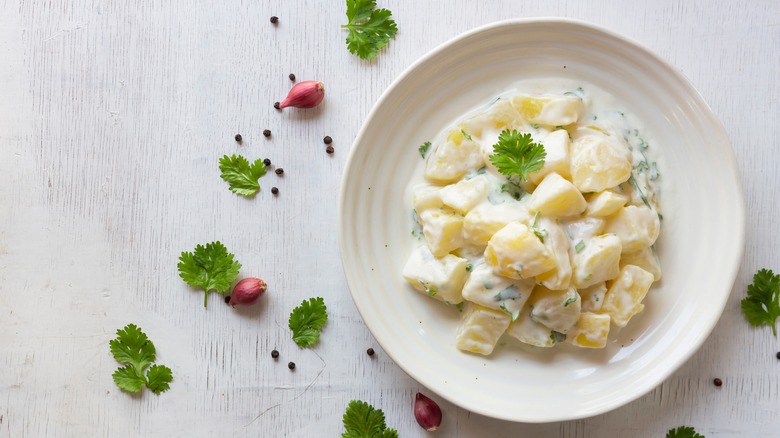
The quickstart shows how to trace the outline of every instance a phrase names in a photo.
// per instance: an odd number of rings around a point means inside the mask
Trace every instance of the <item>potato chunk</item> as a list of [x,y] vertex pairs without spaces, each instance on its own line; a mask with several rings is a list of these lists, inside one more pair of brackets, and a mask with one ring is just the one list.
[[518,95],[513,98],[512,103],[519,113],[528,123],[552,126],[564,126],[569,125],[578,121],[585,111],[584,105],[581,98],[575,96],[546,94],[544,95]]
[[531,294],[535,285],[533,281],[527,280],[511,280],[505,277],[495,275],[492,269],[484,263],[473,266],[471,273],[462,290],[463,299],[479,304],[486,307],[505,311],[515,320]]
[[467,276],[467,260],[450,254],[437,258],[432,254],[428,247],[423,245],[419,247],[412,253],[403,270],[402,275],[415,289],[441,301],[452,304],[461,303],[462,299],[461,292]]
[[553,291],[541,286],[536,287],[528,304],[531,309],[531,318],[535,321],[557,332],[565,334],[573,327],[580,318],[581,308],[581,299],[577,291],[573,288],[561,291]]
[[549,348],[554,346],[559,338],[553,335],[552,330],[545,326],[532,320],[531,315],[531,310],[530,306],[526,305],[521,312],[520,316],[510,324],[506,332],[510,336],[515,338],[524,343],[532,346]]
[[607,289],[605,281],[585,288],[578,289],[578,292],[582,300],[582,312],[599,312],[603,305],[605,296]]
[[553,172],[547,175],[532,194],[529,206],[530,212],[540,212],[543,216],[562,217],[577,215],[583,212],[586,208],[587,204],[583,196],[577,188],[570,182],[562,177],[558,174]]
[[630,205],[621,209],[614,215],[609,218],[606,224],[605,231],[608,233],[614,233],[619,237],[622,243],[622,252],[627,253],[636,252],[646,247],[653,246],[660,233],[660,221],[656,212],[645,206],[640,206]]
[[610,144],[608,138],[595,135],[586,135],[575,140],[571,145],[571,170],[573,183],[583,193],[604,191],[628,180],[631,174],[631,164],[627,149],[623,151]]
[[593,194],[588,197],[588,204],[586,214],[593,217],[603,217],[611,215],[616,212],[628,202],[628,198],[612,191],[603,191]]
[[567,335],[567,342],[578,347],[589,348],[604,348],[606,345],[610,328],[610,316],[608,315],[583,312],[578,322]]
[[622,246],[619,238],[613,234],[605,234],[582,241],[582,246],[580,252],[574,254],[572,261],[573,267],[572,281],[575,287],[580,288],[585,288],[589,286],[615,278],[619,272],[619,263]]
[[555,261],[545,246],[533,232],[524,224],[512,222],[493,235],[488,244],[484,254],[486,262],[497,274],[516,279],[530,278],[548,271],[555,267]]
[[539,171],[529,174],[528,177],[530,182],[538,185],[544,177],[553,172],[557,173],[568,180],[571,176],[570,169],[570,159],[569,155],[570,143],[569,135],[567,130],[559,129],[548,134],[541,142],[545,150],[546,155],[543,167]]
[[440,194],[441,192],[441,188],[436,186],[426,185],[420,185],[414,188],[413,201],[414,208],[418,214],[430,209],[440,209],[443,205]]
[[627,265],[635,265],[653,274],[654,281],[659,281],[661,278],[661,270],[660,263],[655,253],[651,247],[646,247],[636,252],[629,253],[625,253],[621,256],[620,265],[621,268]]
[[459,248],[462,244],[461,230],[463,223],[463,217],[441,210],[424,210],[419,216],[422,226],[424,237],[432,253],[437,257],[441,257],[453,250]]
[[508,224],[512,222],[526,222],[530,220],[531,216],[527,209],[522,205],[518,203],[505,203],[496,205],[490,204],[486,204],[478,206],[467,213],[464,219],[462,233],[463,237],[467,242],[479,245],[486,245],[493,235]]
[[454,209],[456,211],[462,213],[466,213],[473,208],[480,202],[485,199],[488,193],[488,181],[486,176],[482,175],[478,175],[470,179],[465,179],[453,184],[447,186],[441,189],[440,197],[443,204]]
[[555,262],[555,268],[536,277],[536,281],[548,288],[554,290],[564,290],[569,288],[572,274],[572,270],[569,253],[570,240],[560,225],[553,219],[543,217],[538,219],[537,228],[544,230],[545,235],[543,244],[546,246]]
[[439,183],[448,183],[453,182],[463,177],[469,169],[479,168],[484,164],[479,144],[469,139],[463,135],[460,129],[456,128],[442,141],[437,143],[427,160],[425,174],[426,179]]
[[457,331],[456,338],[456,346],[461,350],[486,355],[491,354],[498,340],[506,330],[510,323],[511,319],[509,315],[503,311],[486,308],[470,302],[466,307],[461,323]]
[[641,303],[646,295],[653,281],[653,275],[641,268],[633,265],[627,265],[622,268],[618,277],[612,284],[606,294],[602,312],[608,314],[611,318],[612,323],[619,327],[624,327],[628,322],[632,316],[642,311],[645,307]]

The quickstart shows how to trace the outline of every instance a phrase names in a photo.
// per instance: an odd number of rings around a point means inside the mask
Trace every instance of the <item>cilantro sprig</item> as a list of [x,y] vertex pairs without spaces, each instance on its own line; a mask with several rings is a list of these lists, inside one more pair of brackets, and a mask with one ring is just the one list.
[[696,432],[693,427],[686,426],[682,426],[675,429],[669,430],[666,435],[666,438],[705,438],[704,436]]
[[493,146],[494,154],[490,155],[489,159],[497,168],[501,173],[511,180],[512,176],[517,176],[525,182],[529,174],[538,171],[543,167],[546,156],[546,152],[542,144],[534,143],[530,133],[521,133],[515,130],[503,130],[499,136],[498,142]]
[[266,168],[262,159],[258,159],[254,162],[251,165],[246,158],[240,155],[225,155],[219,161],[219,168],[222,173],[220,175],[223,180],[229,183],[230,190],[234,193],[248,197],[255,195],[260,189],[258,180],[266,174]]
[[292,333],[292,339],[301,348],[306,348],[315,344],[318,340],[320,336],[320,331],[328,319],[327,310],[323,297],[317,297],[304,300],[298,307],[294,308],[290,315],[288,325]]
[[126,366],[117,369],[112,376],[118,387],[129,392],[137,393],[145,386],[156,394],[167,391],[173,378],[171,369],[163,365],[151,365],[156,359],[156,349],[145,333],[134,324],[129,324],[122,329],[117,330],[117,338],[109,342],[110,350],[115,359]]
[[376,9],[376,0],[346,0],[346,13],[349,23],[340,27],[349,31],[346,41],[349,51],[363,59],[373,59],[381,49],[385,47],[397,32],[397,27],[390,10],[384,9]]
[[226,247],[218,241],[204,245],[197,245],[194,252],[182,252],[179,259],[178,268],[180,277],[190,286],[205,289],[204,307],[207,307],[208,295],[212,290],[222,295],[226,293],[237,276],[242,264],[234,260],[234,255],[228,252]]
[[423,143],[423,144],[419,146],[418,150],[422,158],[425,159],[427,153],[432,144],[429,140]]
[[365,402],[357,400],[351,400],[348,405],[346,411],[343,416],[343,422],[345,430],[342,434],[342,438],[397,438],[399,433],[395,430],[387,427],[384,414],[381,409],[377,409]]
[[741,308],[748,322],[754,326],[768,325],[772,327],[773,334],[777,336],[776,320],[780,315],[780,275],[775,275],[772,270],[765,269],[761,269],[754,276],[753,283],[748,286],[747,291],[747,297],[741,301]]

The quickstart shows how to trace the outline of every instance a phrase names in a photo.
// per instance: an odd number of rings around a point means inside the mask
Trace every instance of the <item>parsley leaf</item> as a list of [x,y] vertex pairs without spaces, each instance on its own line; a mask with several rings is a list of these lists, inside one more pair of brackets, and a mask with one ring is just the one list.
[[498,142],[493,146],[494,154],[489,157],[490,161],[497,167],[500,172],[509,178],[515,175],[519,176],[525,182],[529,173],[538,171],[543,167],[546,156],[546,152],[542,144],[534,143],[530,134],[526,133],[522,134],[515,130],[504,130],[500,133]]
[[298,307],[294,308],[290,315],[288,325],[292,332],[292,338],[300,348],[306,348],[311,346],[316,343],[320,336],[320,331],[327,320],[327,310],[322,297],[306,299]]
[[398,434],[395,429],[391,429],[386,426],[384,413],[381,409],[377,409],[365,402],[357,400],[352,400],[348,405],[345,413],[343,416],[343,422],[345,430],[341,438],[397,438]]
[[427,141],[420,146],[419,146],[418,150],[422,158],[424,159],[428,151],[432,144],[430,141]]
[[390,10],[384,9],[376,9],[376,0],[346,0],[347,9],[346,13],[349,23],[341,26],[349,31],[346,41],[349,51],[363,59],[371,59],[375,57],[378,51],[385,47],[397,32],[397,27]]
[[[158,394],[169,389],[169,384],[173,379],[171,369],[162,365],[155,365],[149,366],[155,360],[156,354],[155,347],[144,332],[134,324],[129,324],[122,329],[117,330],[117,338],[109,342],[110,350],[116,360],[126,366],[117,369],[112,375],[113,379],[119,388],[129,392],[139,392],[145,385],[156,394]],[[144,372],[148,366],[150,368],[144,377]]]
[[231,191],[237,194],[249,197],[257,193],[261,189],[257,180],[266,174],[266,167],[260,158],[250,165],[247,159],[240,155],[235,155],[229,156],[225,155],[219,161],[219,168],[221,172],[221,178],[229,184]]
[[225,246],[218,241],[204,245],[197,245],[194,252],[182,252],[179,259],[178,268],[180,276],[188,285],[205,289],[204,306],[207,307],[208,293],[212,290],[224,295],[238,274],[241,264],[234,260],[234,255],[228,252]]
[[748,322],[754,326],[767,325],[771,326],[775,336],[777,335],[776,320],[780,315],[780,275],[775,275],[772,270],[763,269],[754,274],[753,283],[748,286],[747,293],[748,296],[741,301],[741,308]]
[[666,435],[666,438],[706,438],[702,435],[697,433],[693,427],[684,426],[669,430]]

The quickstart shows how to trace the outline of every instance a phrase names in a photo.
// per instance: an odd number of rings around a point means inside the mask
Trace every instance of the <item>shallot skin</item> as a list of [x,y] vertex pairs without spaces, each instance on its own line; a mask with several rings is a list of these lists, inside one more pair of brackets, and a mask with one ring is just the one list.
[[231,295],[230,300],[228,304],[234,307],[237,305],[251,305],[257,302],[258,298],[266,291],[267,285],[264,280],[252,277],[243,279],[236,284]]
[[429,432],[436,431],[441,424],[442,420],[442,411],[435,401],[418,392],[416,395],[413,408],[415,418],[420,426]]
[[283,109],[288,107],[303,108],[312,108],[317,106],[323,101],[325,94],[324,83],[316,81],[303,81],[293,86],[284,100],[279,103],[279,109]]

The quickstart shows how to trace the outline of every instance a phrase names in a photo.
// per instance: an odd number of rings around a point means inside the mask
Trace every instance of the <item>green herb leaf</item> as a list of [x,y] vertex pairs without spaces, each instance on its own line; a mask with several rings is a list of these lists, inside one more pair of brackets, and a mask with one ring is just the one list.
[[564,307],[569,307],[567,306],[577,301],[577,296],[573,297],[571,297],[566,300],[564,304]]
[[526,133],[522,134],[515,130],[503,130],[499,136],[498,142],[493,146],[494,154],[489,157],[490,161],[497,167],[500,172],[509,178],[515,175],[519,176],[523,181],[527,180],[528,174],[539,170],[543,167],[546,156],[546,152],[542,144],[534,143],[530,134]]
[[341,438],[397,438],[398,434],[395,429],[391,429],[386,426],[384,413],[381,409],[377,409],[365,402],[357,400],[352,400],[348,405],[345,413],[343,416],[343,422],[345,430]]
[[468,139],[469,141],[473,141],[472,136],[467,133],[463,130],[461,129],[460,131],[464,138]]
[[346,41],[349,51],[363,59],[373,59],[381,49],[385,47],[397,32],[397,27],[390,11],[386,9],[376,9],[376,0],[347,0],[347,9],[346,13],[349,23],[340,27],[349,31]]
[[473,264],[469,263],[470,264],[467,264],[465,269],[466,269],[467,272],[471,272],[473,269]]
[[320,331],[328,319],[327,310],[322,297],[306,299],[290,313],[288,325],[292,332],[292,338],[300,348],[306,348],[311,346],[316,343],[320,336]]
[[197,245],[194,252],[182,252],[179,259],[178,268],[180,277],[188,284],[194,287],[205,289],[204,307],[207,306],[208,293],[213,290],[223,295],[227,292],[238,274],[241,264],[234,260],[234,255],[228,252],[225,246],[218,241],[204,245]]
[[548,234],[547,229],[537,228],[537,222],[540,214],[538,211],[535,215],[529,228],[539,239],[543,244],[545,238]]
[[684,426],[669,430],[666,435],[666,438],[706,438],[702,435],[697,433],[693,427]]
[[576,253],[580,253],[584,249],[586,245],[585,245],[584,241],[580,240],[575,246],[574,250],[575,248]]
[[221,172],[221,178],[228,183],[231,191],[237,194],[249,197],[257,193],[261,189],[257,180],[266,174],[266,168],[262,160],[258,159],[250,165],[245,157],[238,155],[229,156],[225,155],[219,161],[219,168]]
[[[156,352],[155,347],[145,334],[135,324],[129,324],[122,329],[117,330],[117,338],[109,342],[110,349],[115,359],[126,366],[117,369],[112,375],[114,381],[119,388],[129,392],[139,392],[145,385],[156,394],[169,389],[169,384],[172,380],[172,373],[169,368],[161,365],[148,366],[155,360]],[[144,377],[144,372],[147,367],[150,368]]]
[[551,333],[550,337],[552,341],[556,344],[565,341],[567,337],[566,334],[561,333],[553,330]]
[[173,378],[171,369],[163,365],[152,365],[147,372],[147,386],[153,393],[158,394],[167,390],[171,387],[169,385]]
[[420,146],[419,146],[418,150],[422,158],[425,159],[425,157],[428,151],[432,144],[430,141],[427,141]]
[[777,335],[776,321],[780,314],[780,275],[775,275],[772,270],[763,269],[754,274],[753,283],[748,286],[747,293],[747,297],[741,301],[741,308],[748,322],[754,326],[768,325],[772,327],[773,335]]

